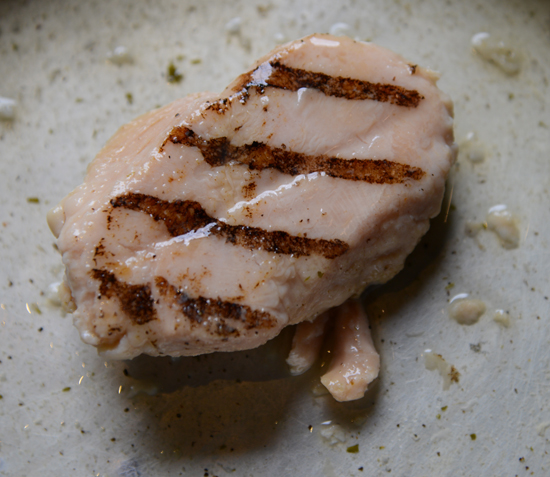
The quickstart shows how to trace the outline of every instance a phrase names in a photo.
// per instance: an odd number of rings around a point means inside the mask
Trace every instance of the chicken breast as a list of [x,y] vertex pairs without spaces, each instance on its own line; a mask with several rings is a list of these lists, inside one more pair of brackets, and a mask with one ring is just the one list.
[[275,49],[219,94],[205,93],[190,96],[148,114],[121,128],[92,162],[83,184],[66,197],[48,216],[66,267],[65,290],[81,337],[107,358],[126,359],[142,354],[182,356],[255,348],[278,334],[284,326],[307,321],[361,293],[368,285],[386,282],[398,272],[440,208],[446,176],[456,156],[452,130],[452,102],[436,88],[436,74],[410,64],[396,54],[375,45],[327,35],[313,35]]

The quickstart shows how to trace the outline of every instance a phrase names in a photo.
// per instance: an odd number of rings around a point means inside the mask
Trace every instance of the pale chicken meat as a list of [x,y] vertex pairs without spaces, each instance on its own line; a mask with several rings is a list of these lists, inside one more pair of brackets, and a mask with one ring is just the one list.
[[[49,225],[56,236],[66,269],[63,289],[81,337],[107,358],[128,359],[140,354],[182,356],[255,348],[277,335],[286,326],[309,321],[359,295],[367,286],[386,282],[398,272],[440,208],[446,177],[455,157],[450,100],[436,88],[436,74],[408,63],[396,54],[375,45],[327,35],[313,35],[275,49],[220,93],[195,94],[145,115],[120,129],[93,161],[83,183],[49,213]],[[352,305],[351,317],[337,318],[334,332],[343,336],[336,346],[342,349],[340,371],[348,364],[363,373],[368,367],[352,364],[372,353],[365,319]],[[295,359],[305,356],[300,369],[308,369],[323,338],[320,334],[307,352],[308,343],[295,340]],[[360,393],[340,389],[349,385],[334,378],[332,387],[343,400],[357,398]],[[345,340],[359,343],[355,359]],[[338,330],[348,319],[355,332]],[[369,367],[369,379],[376,375]]]
[[369,324],[365,313],[358,300],[350,300],[335,309],[336,316],[334,325],[335,337],[335,343],[331,360],[328,371],[321,378],[321,382],[337,401],[347,401],[362,398],[369,384],[378,376],[380,360],[373,343],[369,329]]

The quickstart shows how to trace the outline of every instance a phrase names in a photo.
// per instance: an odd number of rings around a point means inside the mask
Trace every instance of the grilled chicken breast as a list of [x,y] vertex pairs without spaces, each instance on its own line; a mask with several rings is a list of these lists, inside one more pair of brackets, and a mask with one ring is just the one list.
[[127,359],[141,354],[182,356],[255,348],[277,335],[285,326],[311,320],[359,293],[369,285],[386,282],[402,268],[405,259],[429,227],[429,219],[439,213],[446,176],[455,157],[452,129],[452,107],[449,99],[438,90],[434,73],[412,65],[394,53],[374,45],[326,35],[314,35],[277,48],[229,85],[222,94],[204,93],[187,97],[139,118],[119,130],[92,163],[83,184],[66,197],[48,216],[66,267],[65,288],[81,338],[108,358]]

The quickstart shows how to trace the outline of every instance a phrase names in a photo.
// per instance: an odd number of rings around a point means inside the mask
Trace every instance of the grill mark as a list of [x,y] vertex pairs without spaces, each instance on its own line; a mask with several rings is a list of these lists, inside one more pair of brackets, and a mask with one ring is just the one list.
[[308,256],[312,254],[319,254],[328,259],[336,258],[348,250],[349,245],[341,240],[312,239],[304,237],[293,236],[283,231],[267,231],[262,228],[239,225],[230,225],[209,216],[198,202],[187,200],[166,201],[152,196],[138,193],[128,193],[110,200],[113,208],[123,208],[147,213],[156,221],[163,222],[171,236],[179,236],[199,229],[211,224],[215,224],[209,229],[211,234],[225,238],[227,242],[252,249],[261,249],[280,254],[293,254],[297,256]]
[[[156,276],[155,283],[161,295],[167,297],[180,306],[183,314],[190,319],[193,324],[207,326],[211,333],[226,337],[231,335],[240,336],[239,326],[249,330],[274,328],[278,322],[267,312],[252,309],[246,305],[242,305],[219,298],[206,298],[201,296],[197,298],[192,298],[169,283],[164,277]],[[212,316],[215,320],[209,320]]]
[[[234,99],[245,105],[252,89],[264,94],[265,88],[270,87],[294,92],[302,88],[316,89],[326,95],[351,100],[369,100],[388,103],[404,107],[416,107],[425,97],[415,90],[410,90],[398,85],[383,83],[377,83],[340,76],[333,76],[318,72],[314,72],[303,69],[286,66],[279,61],[275,60],[261,64],[253,71],[241,75],[241,79],[234,88],[235,95],[208,104],[205,110],[213,110],[220,114],[224,114],[230,107]],[[416,65],[409,65],[410,73],[414,74],[416,70]],[[256,75],[259,79],[254,79]]]
[[274,147],[256,141],[251,144],[240,146],[233,146],[227,137],[223,137],[206,140],[185,126],[175,126],[166,140],[173,143],[198,148],[206,161],[212,167],[221,166],[233,161],[248,165],[250,170],[276,169],[283,173],[292,175],[305,174],[316,172],[323,172],[332,177],[378,184],[390,184],[403,183],[406,179],[419,180],[425,175],[424,171],[420,168],[387,160],[361,159],[346,159],[331,157],[324,155],[313,156],[292,151],[284,147]]
[[101,269],[94,269],[89,273],[92,277],[100,282],[99,293],[108,298],[117,297],[121,305],[121,309],[127,317],[131,319],[135,324],[142,325],[157,318],[154,302],[149,285],[132,285],[119,281],[116,277],[114,273]]
[[415,90],[409,90],[401,86],[381,83],[376,83],[340,76],[332,76],[325,74],[287,66],[278,61],[271,61],[271,73],[265,82],[266,86],[270,86],[292,91],[296,91],[301,88],[314,88],[329,96],[333,96],[353,100],[371,100],[393,104],[406,107],[417,107],[423,96]]

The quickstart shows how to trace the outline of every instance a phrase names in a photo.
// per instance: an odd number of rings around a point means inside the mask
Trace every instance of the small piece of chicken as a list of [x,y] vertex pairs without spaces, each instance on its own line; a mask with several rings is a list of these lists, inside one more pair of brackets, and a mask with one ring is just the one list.
[[289,366],[291,374],[295,376],[300,375],[308,371],[318,358],[323,342],[326,324],[330,316],[330,310],[321,314],[312,321],[304,321],[298,324],[295,331],[292,344],[292,348],[286,361]]
[[66,267],[65,288],[69,293],[75,323],[84,342],[95,345],[106,358],[128,359],[140,354],[181,356],[255,348],[275,336],[287,325],[307,321],[361,293],[368,285],[386,282],[398,272],[440,208],[446,176],[457,152],[453,142],[451,101],[435,87],[436,76],[375,45],[325,35],[314,35],[279,47],[256,63],[252,70],[236,79],[221,95],[207,93],[190,96],[148,114],[121,128],[93,161],[83,184],[66,197],[48,216]]
[[379,356],[374,347],[369,329],[369,325],[366,314],[358,300],[349,300],[337,308],[334,328],[335,336],[335,343],[331,362],[328,370],[321,378],[322,383],[336,400],[341,401],[355,400],[363,397],[370,383],[378,376],[380,361]]

